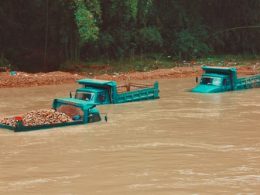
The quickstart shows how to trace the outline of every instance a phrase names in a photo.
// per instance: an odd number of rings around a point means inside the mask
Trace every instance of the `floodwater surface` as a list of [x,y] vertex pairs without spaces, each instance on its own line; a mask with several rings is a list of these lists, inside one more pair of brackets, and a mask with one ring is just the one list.
[[[137,195],[208,194],[260,194],[260,89],[256,89],[218,94],[194,94],[187,91],[194,85],[193,79],[176,79],[160,81],[160,92],[161,96],[159,100],[99,107],[102,113],[108,113],[108,123],[100,122],[92,124],[21,133],[0,129],[0,194],[74,194]],[[17,89],[0,89],[0,116],[9,116],[41,108],[49,108],[54,97],[68,96],[69,91],[75,89],[76,85],[62,85]]]

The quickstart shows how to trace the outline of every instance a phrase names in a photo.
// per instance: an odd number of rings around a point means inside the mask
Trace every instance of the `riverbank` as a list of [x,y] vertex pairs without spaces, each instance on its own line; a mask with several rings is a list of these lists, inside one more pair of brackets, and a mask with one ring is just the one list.
[[[16,72],[16,75],[11,75],[7,72],[0,72],[0,88],[30,87],[35,86],[51,85],[55,85],[73,83],[77,80],[84,78],[89,78],[107,80],[112,80],[120,82],[125,81],[138,80],[163,79],[180,78],[195,77],[201,75],[202,71],[200,65],[190,65],[190,66],[159,69],[142,72],[134,71],[126,72],[101,73],[95,69],[95,73],[91,70],[84,72],[78,72],[74,73],[64,72],[59,71],[46,73],[34,73]],[[237,66],[238,71],[239,75],[251,75],[258,74],[259,72],[260,63],[255,63],[243,66]]]

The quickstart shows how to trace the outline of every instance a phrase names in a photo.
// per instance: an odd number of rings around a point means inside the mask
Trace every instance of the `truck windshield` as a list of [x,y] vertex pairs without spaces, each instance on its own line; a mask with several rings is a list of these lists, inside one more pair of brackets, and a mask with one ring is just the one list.
[[92,96],[92,94],[91,93],[83,92],[77,92],[75,96],[76,99],[85,100],[91,100]]
[[214,77],[202,77],[201,82],[201,84],[208,85],[221,86],[222,82],[222,78]]

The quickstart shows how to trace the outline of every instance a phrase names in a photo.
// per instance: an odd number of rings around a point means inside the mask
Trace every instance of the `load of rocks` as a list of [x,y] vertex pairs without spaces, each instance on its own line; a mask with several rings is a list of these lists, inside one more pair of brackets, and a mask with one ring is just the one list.
[[10,126],[13,126],[14,127],[16,123],[16,122],[15,118],[0,118],[0,123],[3,124]]
[[[72,118],[64,113],[56,111],[52,109],[39,109],[41,110],[32,111],[22,115],[21,116],[22,121],[24,126],[32,126],[50,124],[56,124],[60,123],[71,122],[73,121]],[[0,118],[0,123],[10,126],[13,126],[13,128],[16,124],[16,120],[18,120],[14,117],[10,118]]]

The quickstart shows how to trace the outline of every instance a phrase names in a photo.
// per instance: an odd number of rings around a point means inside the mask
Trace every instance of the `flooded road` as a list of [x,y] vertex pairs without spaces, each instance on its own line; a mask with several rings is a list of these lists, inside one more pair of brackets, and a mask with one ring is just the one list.
[[[260,89],[209,95],[195,94],[187,92],[194,84],[194,79],[161,80],[160,85],[161,99],[159,100],[99,107],[102,112],[108,112],[108,123],[102,122],[93,124],[22,133],[15,133],[0,128],[0,194],[107,194],[118,195],[205,194],[260,194]],[[67,96],[69,91],[75,89],[76,85],[65,85],[63,86],[51,86],[23,89],[0,89],[0,116],[11,115],[41,108],[49,108],[54,97]]]

